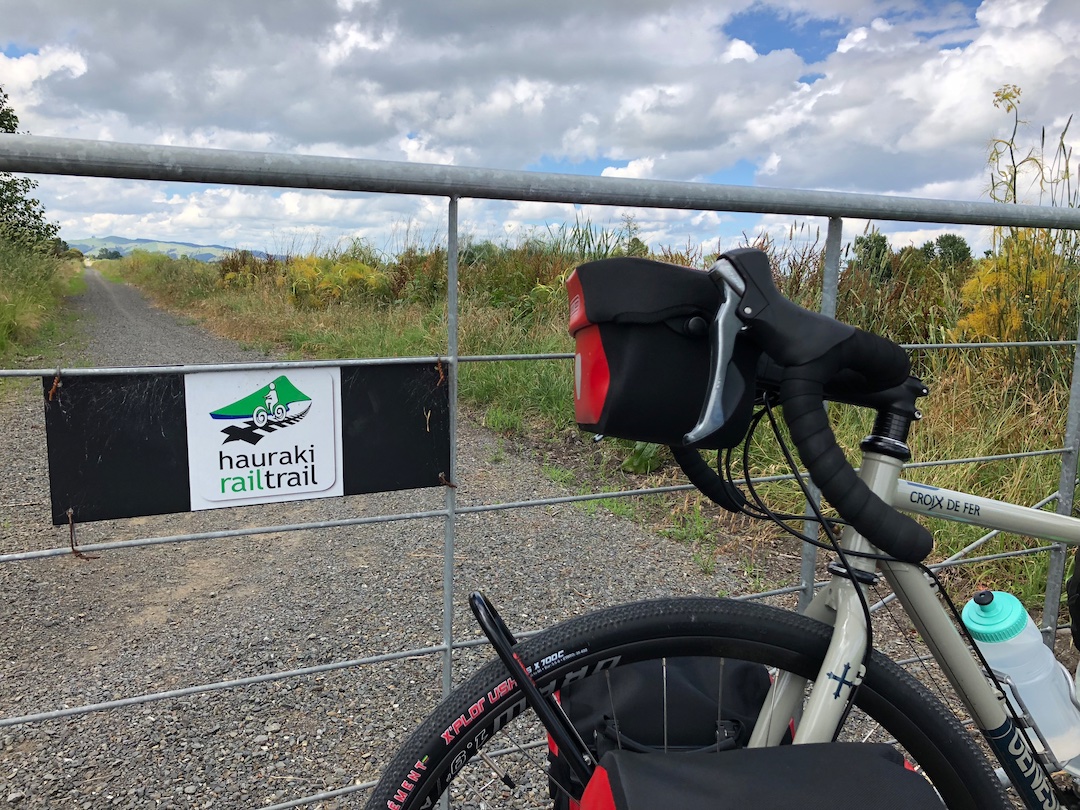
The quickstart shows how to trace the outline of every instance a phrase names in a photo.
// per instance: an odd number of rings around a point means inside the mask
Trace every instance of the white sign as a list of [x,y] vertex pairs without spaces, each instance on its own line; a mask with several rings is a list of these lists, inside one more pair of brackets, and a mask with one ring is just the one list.
[[300,368],[286,370],[202,372],[185,375],[191,510],[196,510],[343,495],[340,384],[339,368]]

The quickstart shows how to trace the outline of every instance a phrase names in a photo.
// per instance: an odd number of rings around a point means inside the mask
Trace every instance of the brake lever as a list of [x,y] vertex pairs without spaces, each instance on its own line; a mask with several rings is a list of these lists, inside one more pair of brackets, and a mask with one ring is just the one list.
[[710,326],[710,377],[705,401],[697,423],[683,438],[684,445],[691,445],[706,438],[721,428],[730,415],[724,412],[723,396],[727,369],[732,360],[736,338],[743,325],[739,315],[739,309],[745,290],[745,284],[732,263],[722,256],[706,272],[721,291],[723,300]]

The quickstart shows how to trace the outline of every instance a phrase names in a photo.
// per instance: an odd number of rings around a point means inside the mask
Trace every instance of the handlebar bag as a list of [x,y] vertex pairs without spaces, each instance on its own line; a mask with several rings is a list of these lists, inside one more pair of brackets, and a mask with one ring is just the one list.
[[[684,435],[695,426],[703,407],[710,378],[710,326],[723,299],[720,291],[704,271],[642,258],[620,257],[581,264],[567,280],[570,311],[569,330],[576,343],[574,399],[576,421],[582,429],[619,438],[682,446]],[[694,445],[708,450],[737,446],[745,434],[752,411],[757,352],[739,340],[728,373],[743,375],[745,393],[721,429]]]

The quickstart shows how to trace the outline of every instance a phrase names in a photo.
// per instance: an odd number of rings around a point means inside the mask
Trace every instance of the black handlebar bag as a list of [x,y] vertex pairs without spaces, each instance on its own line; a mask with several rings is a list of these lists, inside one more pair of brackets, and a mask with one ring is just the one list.
[[[705,402],[712,366],[709,330],[721,303],[723,294],[704,271],[641,258],[619,257],[579,265],[567,280],[570,311],[569,330],[576,342],[574,398],[576,421],[582,429],[614,437],[671,445],[683,445],[683,436],[695,426]],[[755,392],[755,371],[759,350],[737,339],[731,363],[724,370],[725,400],[730,400],[728,418],[721,429],[694,445],[705,450],[733,447],[743,439],[750,420]]]

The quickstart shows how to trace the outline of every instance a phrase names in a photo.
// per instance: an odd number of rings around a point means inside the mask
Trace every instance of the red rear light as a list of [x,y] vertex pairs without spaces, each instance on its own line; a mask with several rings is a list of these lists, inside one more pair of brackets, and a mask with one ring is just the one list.
[[588,320],[582,287],[576,271],[566,281],[570,309],[568,330],[575,337],[576,347],[574,374],[574,389],[575,421],[583,425],[594,425],[599,422],[610,386],[610,373],[607,358],[604,351],[599,328]]
[[607,359],[603,348],[599,326],[591,325],[575,332],[576,343],[574,393],[575,421],[583,425],[596,425],[600,420],[610,383],[610,372]]

